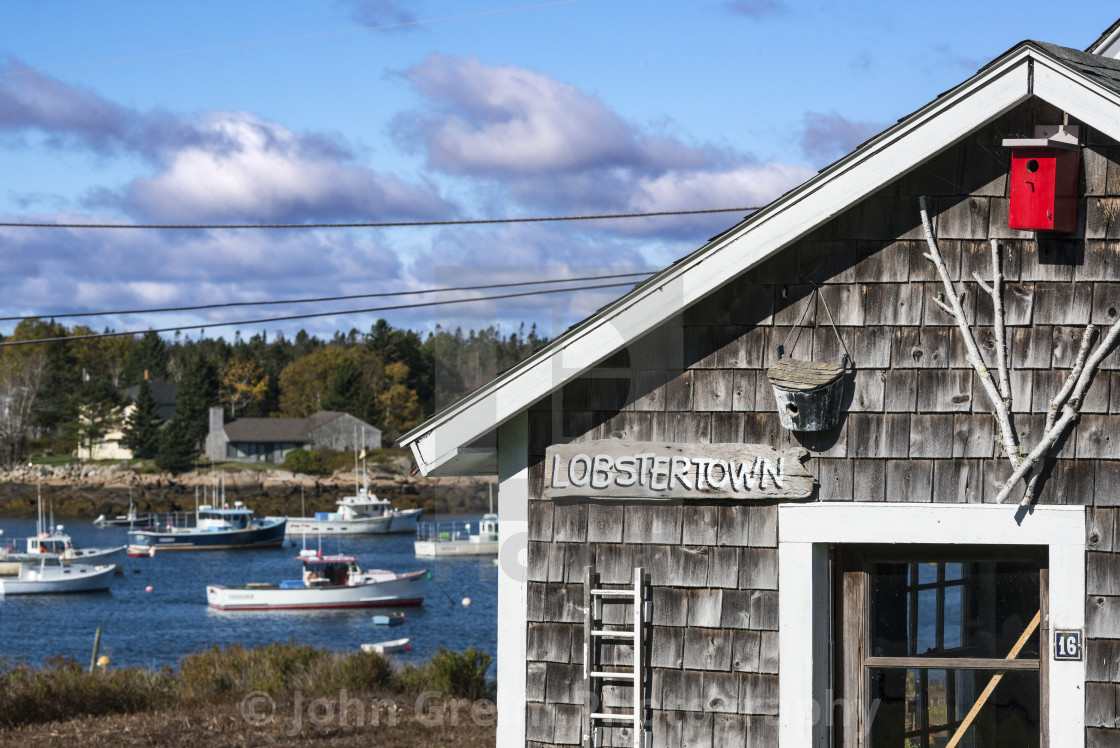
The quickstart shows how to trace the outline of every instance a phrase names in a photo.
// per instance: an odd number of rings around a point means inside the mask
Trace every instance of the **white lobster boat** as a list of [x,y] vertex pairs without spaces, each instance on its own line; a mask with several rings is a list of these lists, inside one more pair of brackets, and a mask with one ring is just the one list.
[[54,554],[21,554],[7,557],[9,562],[18,562],[19,566],[15,574],[0,576],[0,595],[70,593],[108,590],[117,567],[110,565],[63,564],[61,558]]
[[411,533],[416,531],[422,509],[398,510],[393,508],[390,501],[378,497],[363,486],[353,495],[343,497],[337,500],[338,512],[317,512],[314,517],[287,518],[287,534],[348,535],[401,533]]
[[81,548],[64,531],[63,525],[57,525],[49,532],[40,532],[37,536],[26,539],[26,553],[31,554],[52,554],[60,556],[63,564],[72,564],[76,563],[97,565],[114,564],[120,567],[127,557],[127,545],[104,548]]
[[279,585],[258,583],[241,586],[207,585],[207,598],[209,606],[221,610],[276,610],[414,606],[422,604],[428,580],[427,570],[400,574],[383,570],[362,571],[354,556],[339,555],[325,556],[307,549],[296,559],[304,566],[301,580],[282,581]]
[[470,523],[447,522],[421,523],[417,532],[417,539],[414,543],[414,552],[417,557],[430,558],[453,556],[474,556],[497,555],[499,551],[498,516],[491,513],[483,516],[477,533],[472,533]]

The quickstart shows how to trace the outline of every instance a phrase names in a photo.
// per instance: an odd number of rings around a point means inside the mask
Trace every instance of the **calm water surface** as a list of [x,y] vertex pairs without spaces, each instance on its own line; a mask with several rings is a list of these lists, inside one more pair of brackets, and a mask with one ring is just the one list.
[[[441,647],[457,650],[473,647],[496,653],[497,569],[490,556],[476,559],[417,559],[413,552],[413,534],[321,539],[323,554],[341,552],[355,555],[363,569],[379,568],[402,572],[428,568],[433,574],[423,606],[402,608],[407,620],[402,626],[373,626],[371,616],[394,608],[323,611],[219,611],[208,608],[204,585],[278,581],[300,577],[299,538],[295,547],[240,551],[167,552],[151,558],[129,559],[109,592],[0,597],[0,658],[38,664],[51,655],[64,655],[88,663],[96,627],[102,627],[101,653],[109,656],[114,665],[143,666],[175,665],[183,655],[216,645],[223,647],[239,643],[247,647],[292,640],[335,650],[357,650],[361,643],[410,637],[412,650],[399,656],[404,662],[421,662]],[[80,546],[113,546],[127,543],[127,528],[95,528],[87,521],[58,521]],[[1,541],[19,543],[36,530],[34,520],[0,519]],[[425,518],[476,522],[481,515]],[[308,537],[308,548],[320,548],[318,539]],[[460,604],[464,597],[472,599],[469,608]]]

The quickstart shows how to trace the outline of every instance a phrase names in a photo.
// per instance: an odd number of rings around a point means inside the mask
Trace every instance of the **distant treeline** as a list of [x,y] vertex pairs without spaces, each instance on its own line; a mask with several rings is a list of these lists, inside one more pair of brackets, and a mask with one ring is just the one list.
[[[208,428],[208,408],[221,404],[227,417],[304,417],[321,410],[345,411],[381,429],[388,443],[422,421],[424,417],[468,393],[548,341],[531,328],[505,334],[496,327],[475,331],[437,329],[425,337],[415,331],[395,328],[381,319],[365,333],[354,329],[325,341],[301,331],[292,339],[277,335],[193,340],[176,335],[170,342],[151,332],[135,336],[80,338],[97,332],[80,324],[69,328],[52,320],[22,320],[7,340],[54,339],[50,342],[0,348],[0,463],[9,466],[22,463],[30,452],[59,454],[89,448],[111,430],[124,426],[125,443],[139,457],[150,457],[167,470],[186,467],[198,457]],[[149,382],[173,382],[179,389],[174,417],[166,425],[159,417]],[[139,385],[131,417],[122,423],[123,389]]]

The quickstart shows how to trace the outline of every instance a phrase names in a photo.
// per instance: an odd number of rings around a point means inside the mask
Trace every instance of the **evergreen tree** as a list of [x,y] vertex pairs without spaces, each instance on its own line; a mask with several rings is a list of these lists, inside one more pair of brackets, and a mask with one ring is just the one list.
[[151,388],[148,380],[141,380],[135,403],[135,408],[128,417],[123,432],[123,443],[137,458],[148,459],[156,456],[160,446],[160,430],[165,420],[158,414],[158,406],[151,394]]
[[118,427],[120,419],[121,398],[108,379],[90,378],[81,382],[72,397],[75,418],[64,425],[68,434],[77,440],[79,448],[85,448],[90,459],[93,459],[93,449],[103,438],[106,434]]
[[168,364],[169,358],[166,345],[161,337],[152,330],[144,333],[138,345],[133,348],[126,365],[121,380],[127,385],[138,383],[144,379],[147,371],[148,378],[154,381],[164,381],[168,379]]
[[[46,358],[40,382],[38,395],[34,403],[30,424],[47,433],[55,433],[76,421],[78,416],[76,394],[82,381],[80,368],[69,344],[63,340],[43,344]],[[53,321],[45,322],[34,320],[34,330],[29,330],[26,338],[65,337],[68,333],[65,326]]]
[[219,377],[215,366],[203,355],[202,351],[196,349],[190,352],[186,357],[177,395],[174,414],[171,420],[171,425],[178,421],[193,441],[193,447],[196,453],[200,452],[209,428],[209,407],[219,404]]
[[178,410],[161,433],[159,443],[159,450],[155,458],[156,465],[161,469],[176,472],[186,471],[193,468],[200,453],[197,440],[187,420],[180,418]]

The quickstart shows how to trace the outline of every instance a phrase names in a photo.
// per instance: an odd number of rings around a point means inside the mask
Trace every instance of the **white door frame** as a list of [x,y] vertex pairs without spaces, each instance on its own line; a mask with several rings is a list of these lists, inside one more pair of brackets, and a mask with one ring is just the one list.
[[[1017,523],[1015,507],[1002,505],[831,502],[779,505],[779,740],[781,746],[827,746],[832,697],[827,692],[829,666],[829,621],[830,583],[828,565],[828,547],[833,544],[859,543],[1024,545],[1049,546],[1049,615],[1051,628],[1085,629],[1085,511],[1083,506],[1037,506]],[[1048,718],[1051,746],[1084,746],[1084,705],[1085,661],[1049,661]]]

